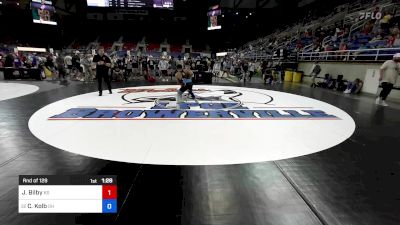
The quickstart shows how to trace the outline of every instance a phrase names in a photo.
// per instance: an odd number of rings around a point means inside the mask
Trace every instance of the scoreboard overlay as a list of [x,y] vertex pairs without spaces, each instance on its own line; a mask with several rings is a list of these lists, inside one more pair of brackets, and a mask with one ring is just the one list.
[[113,175],[78,176],[38,175],[19,175],[18,197],[19,213],[117,213],[117,177]]

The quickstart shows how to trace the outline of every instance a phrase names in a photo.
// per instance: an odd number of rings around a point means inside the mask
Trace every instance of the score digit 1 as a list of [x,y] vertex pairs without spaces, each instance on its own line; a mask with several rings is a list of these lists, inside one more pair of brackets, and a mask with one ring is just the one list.
[[102,207],[103,213],[116,213],[117,211],[117,186],[115,185],[103,185],[102,188],[102,203],[103,201]]

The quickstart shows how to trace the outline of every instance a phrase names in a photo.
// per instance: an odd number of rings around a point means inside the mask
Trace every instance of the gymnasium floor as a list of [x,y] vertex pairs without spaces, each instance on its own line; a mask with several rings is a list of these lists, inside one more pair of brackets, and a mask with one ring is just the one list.
[[[318,99],[342,109],[354,119],[356,126],[354,134],[341,144],[321,152],[309,155],[277,161],[234,165],[188,166],[165,166],[115,162],[82,156],[57,149],[37,139],[28,129],[28,121],[36,111],[53,102],[77,95],[96,91],[96,84],[73,83],[68,86],[60,86],[54,82],[20,82],[40,87],[38,91],[21,97],[0,101],[0,224],[9,225],[88,224],[159,224],[208,225],[276,225],[353,224],[390,225],[400,224],[400,107],[398,103],[390,102],[390,107],[376,107],[373,96],[352,96],[321,89],[312,89],[305,85],[287,84],[266,87],[262,84],[246,84],[246,87],[281,91]],[[92,175],[101,174],[118,176],[118,214],[18,214],[18,176],[27,174],[54,175]],[[145,86],[150,85],[141,80],[127,83],[114,83],[114,88]],[[243,86],[238,84],[221,81],[218,85]],[[265,134],[264,146],[268,146],[268,134]],[[245,139],[249,143],[255,140]],[[314,137],[316,142],[321,141]]]

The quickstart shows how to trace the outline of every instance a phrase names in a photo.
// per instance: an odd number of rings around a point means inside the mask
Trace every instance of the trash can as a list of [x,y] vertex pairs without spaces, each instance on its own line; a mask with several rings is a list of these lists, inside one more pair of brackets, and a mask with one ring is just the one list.
[[293,82],[296,83],[300,83],[302,80],[303,72],[301,71],[295,71],[297,72],[293,72]]
[[285,71],[284,81],[287,82],[292,82],[293,78],[293,71]]

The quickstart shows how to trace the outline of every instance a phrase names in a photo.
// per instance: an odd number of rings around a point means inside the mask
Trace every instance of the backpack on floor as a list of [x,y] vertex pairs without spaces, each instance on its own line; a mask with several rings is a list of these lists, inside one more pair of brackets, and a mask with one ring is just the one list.
[[150,82],[155,82],[156,81],[155,77],[151,76],[150,77],[149,75],[147,80]]

